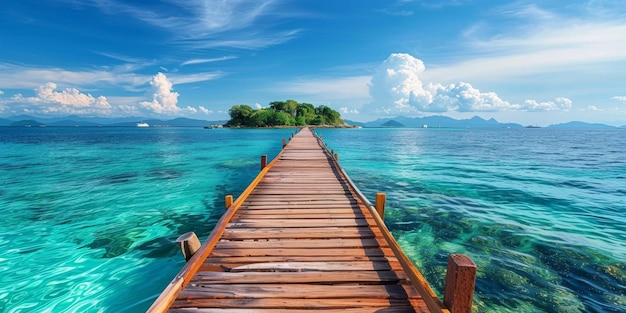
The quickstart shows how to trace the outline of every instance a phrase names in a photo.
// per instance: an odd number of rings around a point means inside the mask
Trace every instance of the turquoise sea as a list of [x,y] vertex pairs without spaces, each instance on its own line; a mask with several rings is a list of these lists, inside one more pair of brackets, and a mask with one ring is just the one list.
[[[338,153],[340,162],[363,193],[373,199],[375,192],[387,192],[386,222],[407,253],[438,293],[442,294],[448,253],[465,253],[478,264],[474,312],[626,312],[626,130],[490,129],[323,129],[319,130],[328,146]],[[228,194],[239,195],[259,170],[260,156],[265,153],[271,159],[280,151],[282,138],[289,138],[293,129],[254,130],[162,128],[0,128],[0,312],[144,312],[185,263],[173,240],[179,235],[193,229],[203,240],[224,211],[223,197]]]

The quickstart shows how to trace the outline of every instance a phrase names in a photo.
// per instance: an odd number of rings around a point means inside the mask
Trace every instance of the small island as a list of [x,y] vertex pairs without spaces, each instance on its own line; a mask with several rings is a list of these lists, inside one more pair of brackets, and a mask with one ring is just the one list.
[[227,127],[285,127],[292,126],[296,127],[303,126],[326,126],[339,127],[346,126],[344,122],[341,118],[340,113],[328,107],[323,105],[316,107],[308,103],[299,103],[294,100],[288,100],[286,101],[277,101],[271,102],[269,108],[254,109],[248,105],[234,105],[229,111],[231,119],[226,124]]

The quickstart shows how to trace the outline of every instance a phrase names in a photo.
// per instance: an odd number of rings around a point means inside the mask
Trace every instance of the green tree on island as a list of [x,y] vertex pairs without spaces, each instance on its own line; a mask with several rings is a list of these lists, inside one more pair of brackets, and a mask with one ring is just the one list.
[[231,118],[226,125],[230,127],[263,127],[286,126],[296,126],[319,125],[338,126],[344,124],[341,118],[340,113],[326,106],[315,107],[307,103],[299,103],[293,100],[277,101],[271,102],[269,108],[263,108],[256,110],[248,105],[236,105],[230,108],[229,113]]

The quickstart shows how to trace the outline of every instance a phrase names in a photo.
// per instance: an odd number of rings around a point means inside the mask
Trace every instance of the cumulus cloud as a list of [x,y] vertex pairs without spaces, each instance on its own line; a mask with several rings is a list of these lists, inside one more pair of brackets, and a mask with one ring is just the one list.
[[10,103],[12,111],[16,113],[73,114],[107,114],[112,112],[112,107],[108,100],[105,96],[101,96],[95,97],[90,94],[81,92],[75,88],[67,88],[63,90],[57,90],[57,83],[49,82],[34,89],[35,97],[25,97],[20,93],[15,94],[4,103]]
[[502,99],[494,92],[482,92],[465,81],[446,85],[436,82],[424,83],[420,77],[426,70],[424,63],[420,60],[408,54],[396,53],[389,56],[375,71],[369,85],[369,92],[373,101],[363,106],[366,111],[390,114],[413,113],[441,113],[453,111],[460,112],[489,112],[521,110],[526,111],[550,111],[561,110],[566,111],[572,108],[572,101],[567,98],[557,98],[552,101],[539,102],[535,100],[527,100],[522,104],[514,104]]
[[569,111],[572,107],[572,101],[567,98],[560,97],[552,101],[539,102],[535,100],[526,100],[522,106],[523,109],[527,111]]
[[106,98],[107,97],[101,96],[95,98],[90,94],[85,94],[74,88],[67,88],[61,91],[56,91],[57,86],[54,82],[49,82],[35,89],[37,97],[30,100],[52,103],[56,103],[68,106],[81,107],[88,107],[103,108],[107,109],[111,107]]
[[173,85],[169,79],[164,74],[159,72],[152,79],[150,83],[153,90],[152,101],[146,101],[140,102],[140,105],[158,114],[169,113],[178,113],[181,109],[177,106],[179,93],[172,91]]
[[207,114],[207,115],[212,113],[212,111],[202,106],[199,106],[198,108],[202,113]]
[[438,112],[457,111],[462,112],[485,111],[496,111],[504,109],[516,109],[518,106],[503,100],[496,94],[492,92],[483,93],[468,83],[460,82],[456,84],[444,85],[437,83],[429,83],[425,85],[419,77],[425,70],[425,66],[422,61],[408,54],[396,53],[389,56],[376,70],[369,85],[369,91],[373,101],[365,107],[370,110],[392,114],[399,113],[422,112]]

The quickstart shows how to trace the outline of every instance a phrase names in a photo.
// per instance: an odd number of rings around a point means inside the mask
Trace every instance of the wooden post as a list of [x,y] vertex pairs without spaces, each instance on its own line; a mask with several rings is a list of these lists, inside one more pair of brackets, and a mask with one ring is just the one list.
[[282,144],[283,148],[287,145],[286,139],[284,137],[282,140]]
[[445,287],[444,294],[444,304],[450,311],[450,313],[470,313],[472,309],[473,297],[477,269],[476,265],[468,256],[460,254],[451,254],[448,259],[448,264]]
[[335,152],[334,157],[337,161],[338,159],[338,154],[336,153]]
[[267,165],[267,155],[262,155],[261,158],[261,170],[263,170]]
[[226,209],[230,208],[232,206],[233,202],[233,197],[232,195],[228,195],[226,196],[225,197],[225,205]]
[[187,232],[176,239],[180,246],[181,251],[186,261],[189,261],[194,254],[200,249],[201,245],[199,240],[197,236],[194,232]]
[[377,193],[376,194],[375,204],[376,212],[377,210],[379,216],[384,220],[384,214],[386,198],[386,194],[381,192]]

